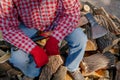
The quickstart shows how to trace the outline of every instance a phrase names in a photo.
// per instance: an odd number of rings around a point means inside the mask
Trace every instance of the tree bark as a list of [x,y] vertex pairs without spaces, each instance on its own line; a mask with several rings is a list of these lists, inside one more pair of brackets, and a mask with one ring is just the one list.
[[48,64],[46,64],[43,68],[41,73],[39,77],[39,80],[50,80],[51,79],[53,75],[63,63],[63,62],[60,55],[55,55],[57,56],[51,56],[50,55]]

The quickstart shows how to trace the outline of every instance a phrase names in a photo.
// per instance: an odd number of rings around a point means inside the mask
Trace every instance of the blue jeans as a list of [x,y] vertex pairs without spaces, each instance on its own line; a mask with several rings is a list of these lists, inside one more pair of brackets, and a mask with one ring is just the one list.
[[[15,47],[12,47],[11,50],[11,56],[9,60],[11,64],[12,63],[14,67],[16,67],[21,70],[24,74],[25,75],[29,77],[33,78],[38,76],[41,70],[39,69],[41,68],[36,68],[36,65],[34,61],[32,56],[31,55],[27,53],[22,50],[18,49],[19,50],[15,50]],[[35,29],[30,29],[24,26],[24,24],[20,24],[19,28],[29,37],[31,37],[38,31]]]
[[[68,69],[70,71],[74,71],[78,69],[79,65],[79,64],[81,61],[83,57],[85,48],[86,46],[87,38],[85,34],[83,32],[81,28],[76,28],[78,29],[75,29],[72,33],[65,37],[65,39],[68,43],[69,47],[69,54],[66,60],[65,65]],[[36,65],[31,55],[26,53],[23,51],[19,49],[20,50],[14,51],[12,47],[11,52],[11,57],[9,61],[16,67],[20,69],[26,76],[34,78],[34,77],[38,76],[40,72],[40,68],[37,68],[35,67]],[[20,27],[23,32],[30,37],[34,35],[37,31],[34,29],[30,29],[26,27],[22,24],[21,23]]]
[[72,72],[78,69],[79,67],[79,65],[84,55],[85,47],[86,47],[87,37],[84,33],[81,28],[76,28],[72,33],[65,37],[65,39],[67,42],[69,47],[69,51],[68,56],[66,60],[65,65],[67,67],[68,71],[71,71]]

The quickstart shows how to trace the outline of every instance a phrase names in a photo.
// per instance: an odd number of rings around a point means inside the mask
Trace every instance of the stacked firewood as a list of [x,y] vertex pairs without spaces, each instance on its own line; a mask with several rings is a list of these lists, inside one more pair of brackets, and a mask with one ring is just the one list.
[[[88,38],[88,40],[86,48],[84,57],[81,63],[80,64],[80,70],[82,74],[85,78],[85,80],[120,80],[120,53],[120,19],[116,17],[116,16],[106,12],[104,8],[102,7],[97,7],[88,2],[81,2],[81,19],[80,19],[78,27],[81,27],[84,31],[86,34]],[[61,42],[60,50],[61,54],[60,55],[52,56],[49,57],[49,63],[44,66],[41,73],[39,77],[39,80],[73,80],[72,78],[67,71],[67,69],[64,65],[65,60],[67,56],[68,50],[68,46],[65,40]],[[22,73],[11,65],[8,61],[8,60],[10,56],[10,45],[2,39],[1,32],[0,34],[0,79],[1,79],[5,78],[5,79],[6,80],[6,76],[10,78],[16,78],[16,75],[19,80],[21,79],[21,77]],[[93,39],[92,36],[91,26],[89,22],[85,16],[87,13],[91,13],[100,26],[102,26],[107,29],[108,33],[103,36],[96,39]],[[47,39],[43,39],[41,40],[35,42],[42,47],[45,45]]]

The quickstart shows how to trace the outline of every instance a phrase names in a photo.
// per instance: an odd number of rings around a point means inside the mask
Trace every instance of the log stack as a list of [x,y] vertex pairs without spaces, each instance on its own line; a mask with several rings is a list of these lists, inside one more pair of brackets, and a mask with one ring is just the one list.
[[[118,18],[114,15],[107,13],[103,7],[97,7],[88,2],[81,2],[82,6],[81,7],[81,19],[80,19],[78,27],[81,27],[84,31],[88,38],[88,40],[86,48],[84,57],[81,63],[80,64],[80,70],[85,78],[85,80],[119,80],[120,78],[120,67],[120,44],[120,19]],[[68,46],[66,42],[64,41],[62,41],[60,48],[61,55],[53,56],[49,57],[49,63],[43,67],[42,71],[39,77],[39,80],[73,80],[71,76],[67,73],[67,69],[64,65],[65,60],[68,52]],[[96,39],[92,39],[92,35],[90,23],[89,22],[85,16],[86,13],[92,13],[92,14],[97,22],[98,22],[98,24],[104,27],[108,30],[108,33],[105,35],[101,37]],[[2,58],[4,61],[4,62],[0,63],[0,70],[1,68],[3,73],[3,71],[5,71],[10,72],[8,73],[4,73],[10,76],[14,75],[10,73],[13,73],[17,75],[22,75],[22,73],[18,70],[17,70],[8,63],[10,62],[7,61],[10,55],[9,54],[1,54],[5,56],[5,59]],[[0,40],[2,40],[0,45],[0,49],[4,51],[6,53],[6,50],[9,50],[10,46],[7,45],[9,44],[4,43],[3,39],[1,39],[2,37],[0,33]],[[44,46],[47,40],[48,39],[45,39],[35,42],[42,47]],[[14,69],[13,72],[11,72],[9,71],[13,69]],[[9,67],[4,67],[7,65]],[[116,75],[113,74],[117,73],[116,74]],[[0,59],[1,60],[1,56]],[[1,70],[0,71],[1,72]]]

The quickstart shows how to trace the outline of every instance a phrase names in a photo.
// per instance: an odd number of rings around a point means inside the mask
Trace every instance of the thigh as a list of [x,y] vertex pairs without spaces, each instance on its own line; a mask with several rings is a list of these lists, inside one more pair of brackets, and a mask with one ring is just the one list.
[[81,28],[76,28],[72,33],[65,37],[65,39],[68,43],[68,45],[73,45],[73,46],[78,44],[82,44],[81,45],[86,43],[87,39],[87,37]]

